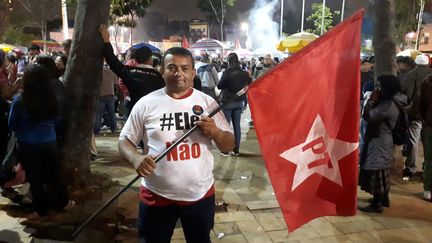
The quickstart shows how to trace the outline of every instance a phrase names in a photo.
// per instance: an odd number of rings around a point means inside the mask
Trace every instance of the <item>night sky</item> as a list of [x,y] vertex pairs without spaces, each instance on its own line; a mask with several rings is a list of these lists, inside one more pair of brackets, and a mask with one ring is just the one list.
[[[167,14],[170,20],[182,20],[201,19],[205,19],[205,17],[196,6],[197,4],[197,0],[180,0],[176,1],[170,0],[154,0],[153,4],[149,11],[155,11]],[[246,13],[251,9],[255,1],[253,0],[237,0],[236,4],[233,8],[229,8],[227,15],[228,21],[236,22],[239,21],[246,17]],[[300,25],[302,0],[284,0],[285,10],[285,15],[290,22],[294,22],[293,25]],[[358,9],[367,6],[369,0],[346,0],[346,16],[348,16]],[[334,10],[340,10],[342,4],[342,0],[327,0],[327,5],[331,7]],[[310,7],[313,2],[323,2],[319,0],[306,0],[306,12],[310,12]],[[280,12],[279,8],[276,12]]]

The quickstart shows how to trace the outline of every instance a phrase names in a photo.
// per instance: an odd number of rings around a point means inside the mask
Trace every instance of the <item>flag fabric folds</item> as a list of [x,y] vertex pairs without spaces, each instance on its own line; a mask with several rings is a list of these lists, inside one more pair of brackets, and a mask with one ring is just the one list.
[[360,40],[363,9],[301,50],[256,81],[249,87],[248,94],[252,115],[260,146],[271,182],[289,230],[291,232],[317,217],[336,215],[346,216],[355,215],[357,204],[358,154],[360,74]]

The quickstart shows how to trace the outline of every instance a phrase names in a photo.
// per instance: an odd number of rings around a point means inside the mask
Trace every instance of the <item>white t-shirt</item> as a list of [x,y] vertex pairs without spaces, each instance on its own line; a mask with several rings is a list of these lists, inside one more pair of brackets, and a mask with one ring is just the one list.
[[[120,140],[126,138],[136,145],[142,140],[144,144],[144,153],[155,157],[163,151],[186,131],[190,129],[195,121],[199,120],[200,116],[206,116],[218,106],[217,102],[209,96],[199,91],[194,89],[191,95],[181,99],[175,99],[166,94],[165,89],[159,89],[141,98],[133,108],[127,121],[120,134]],[[195,201],[201,199],[214,183],[213,171],[214,160],[211,152],[212,144],[210,139],[197,130],[157,163],[154,174],[142,179],[142,185],[151,191],[161,196],[172,200],[185,201]],[[232,131],[222,112],[218,112],[213,118],[217,127],[224,131]]]

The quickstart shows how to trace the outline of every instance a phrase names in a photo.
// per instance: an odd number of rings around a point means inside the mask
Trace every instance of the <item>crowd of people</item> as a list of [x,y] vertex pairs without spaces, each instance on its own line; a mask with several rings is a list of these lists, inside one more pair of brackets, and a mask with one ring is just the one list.
[[[209,242],[209,233],[214,223],[214,189],[212,144],[216,145],[222,156],[241,156],[241,116],[248,104],[246,96],[235,96],[238,92],[259,78],[277,65],[278,61],[269,54],[254,60],[240,60],[236,53],[231,53],[225,59],[213,58],[209,55],[193,56],[188,50],[181,48],[171,48],[163,54],[155,53],[145,46],[128,49],[123,62],[116,56],[109,41],[109,34],[105,26],[100,26],[103,48],[104,63],[94,124],[94,135],[100,134],[105,125],[112,133],[117,132],[119,119],[125,122],[119,135],[119,152],[137,171],[142,178],[140,193],[138,228],[141,239],[147,242],[169,242],[177,220],[180,219],[188,242]],[[5,158],[9,150],[11,138],[16,141],[17,158],[25,171],[26,181],[30,183],[31,200],[35,213],[30,217],[43,217],[51,212],[70,208],[75,203],[69,199],[67,189],[60,176],[61,167],[58,148],[62,141],[66,103],[64,74],[71,43],[68,39],[64,44],[64,52],[54,56],[41,54],[39,46],[32,45],[26,55],[16,48],[7,54],[0,50],[0,158]],[[406,180],[411,180],[416,172],[419,142],[423,142],[424,156],[423,170],[424,198],[431,201],[432,179],[432,70],[429,57],[422,54],[413,59],[406,57],[397,57],[398,75],[383,75],[374,80],[374,58],[368,58],[361,61],[361,101],[359,183],[360,188],[373,195],[368,206],[360,209],[367,212],[382,213],[384,207],[390,207],[390,169],[394,164],[395,129],[400,128],[406,114],[406,135],[403,146],[403,155],[407,158],[401,176]],[[198,126],[200,133],[193,134],[160,160],[156,161],[157,156],[170,146],[177,137],[194,125]],[[1,180],[2,194],[15,193],[8,182]],[[90,160],[97,159],[98,155],[93,137]],[[223,105],[223,110],[212,117],[206,117],[219,105]],[[24,201],[22,196],[14,199],[18,202]]]
[[[47,216],[52,211],[60,211],[72,207],[75,202],[69,199],[68,192],[64,182],[61,177],[61,167],[59,156],[58,144],[63,134],[63,115],[65,102],[64,97],[64,84],[60,79],[64,72],[65,68],[66,57],[60,55],[55,57],[41,54],[40,49],[37,45],[31,45],[26,56],[20,49],[15,49],[8,53],[0,52],[0,88],[1,114],[0,157],[3,162],[1,167],[2,195],[10,198],[16,202],[29,202],[29,200],[24,200],[24,196],[15,192],[12,186],[25,181],[8,182],[8,175],[16,175],[10,171],[7,175],[6,170],[16,170],[21,167],[25,172],[25,180],[30,184],[31,206],[34,212],[27,217],[32,218]],[[11,149],[16,156],[16,160],[3,160]],[[66,51],[71,42],[65,42]],[[20,165],[7,163],[14,163],[19,160]]]
[[[212,143],[216,145],[223,156],[239,156],[241,135],[240,126],[241,116],[247,105],[247,96],[235,97],[236,93],[276,65],[270,54],[255,60],[242,60],[233,52],[224,59],[213,58],[209,55],[193,56],[188,50],[181,48],[171,48],[163,54],[153,52],[146,46],[128,49],[122,61],[115,56],[105,26],[100,26],[101,34],[104,41],[103,52],[104,60],[89,161],[99,158],[93,138],[106,128],[115,134],[124,122],[119,138],[119,151],[137,170],[143,179],[140,195],[140,214],[139,227],[141,237],[149,242],[168,242],[166,238],[173,229],[173,218],[180,218],[189,242],[206,242],[213,224],[214,208],[214,190]],[[34,211],[28,218],[45,217],[53,212],[71,208],[75,202],[69,199],[68,190],[62,180],[59,148],[62,143],[67,105],[65,98],[65,71],[72,40],[63,42],[64,53],[43,54],[39,46],[33,44],[25,54],[19,48],[6,53],[0,50],[0,81],[1,101],[0,157],[3,161],[0,171],[1,194],[20,204],[25,204]],[[155,166],[155,157],[169,146],[182,130],[190,129],[194,125],[198,126],[201,134],[192,135]],[[23,195],[16,192],[12,186],[26,182],[30,184],[29,194]],[[224,105],[223,110],[211,118],[206,116],[219,105]],[[154,216],[162,205],[169,213],[164,217]],[[5,162],[12,150],[16,156],[16,160]],[[25,177],[17,177],[18,170],[25,171]],[[13,171],[14,178],[4,174],[7,170]]]
[[430,57],[422,53],[413,59],[409,57],[397,57],[397,76],[391,75],[384,75],[377,77],[377,82],[374,81],[374,58],[367,58],[361,61],[361,98],[362,114],[360,132],[360,167],[359,184],[361,189],[373,195],[368,206],[359,209],[366,212],[383,213],[383,207],[390,207],[389,193],[390,189],[390,170],[394,165],[394,151],[395,145],[402,145],[402,153],[405,158],[404,168],[401,174],[402,179],[408,181],[413,178],[417,170],[416,165],[419,159],[418,152],[420,140],[423,144],[424,157],[423,168],[423,178],[424,192],[423,196],[425,200],[431,200],[432,178],[431,162],[432,152],[432,135],[431,131],[432,113],[432,73]]

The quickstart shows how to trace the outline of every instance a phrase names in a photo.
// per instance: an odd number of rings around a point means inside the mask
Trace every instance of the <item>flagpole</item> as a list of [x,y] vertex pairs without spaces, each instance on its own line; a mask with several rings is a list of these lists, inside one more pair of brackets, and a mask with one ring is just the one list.
[[343,22],[344,17],[345,5],[345,0],[343,0],[342,3],[341,17],[341,21],[339,22]]
[[323,6],[322,13],[322,18],[321,27],[321,31],[320,35],[322,35],[324,32],[324,24],[325,14],[325,10],[326,0],[323,0],[323,4],[322,8]]
[[280,26],[280,38],[282,38],[283,30],[283,16],[284,4],[284,0],[281,0],[281,11]]
[[305,0],[303,0],[302,3],[302,13],[301,28],[301,32],[305,31],[304,30],[304,22],[305,6]]
[[[72,233],[72,239],[75,239],[79,233],[103,211],[114,201],[130,187],[139,179],[142,178],[138,175],[134,178],[126,185],[106,202],[94,213],[82,224]],[[159,161],[169,153],[179,144],[183,141],[193,132],[199,127],[194,126],[186,132],[169,146],[169,147],[155,158],[156,163]],[[207,117],[212,117],[215,115],[229,104],[236,100],[237,98],[242,96],[246,94],[248,89],[248,85],[235,94],[235,96],[233,97],[225,103],[224,103],[210,113]]]

